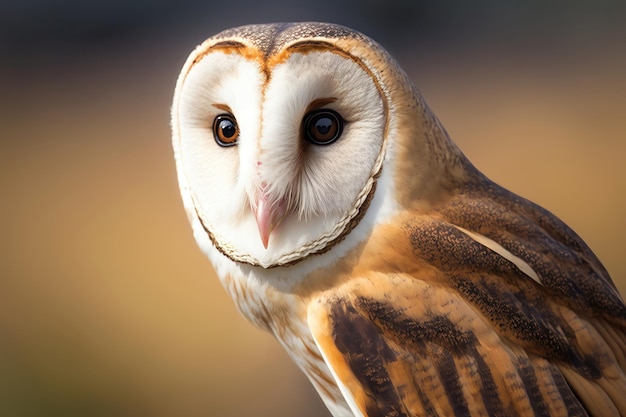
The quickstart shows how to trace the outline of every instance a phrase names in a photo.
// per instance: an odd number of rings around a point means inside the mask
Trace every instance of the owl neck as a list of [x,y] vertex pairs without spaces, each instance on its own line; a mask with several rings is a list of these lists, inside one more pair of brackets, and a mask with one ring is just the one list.
[[400,207],[416,208],[416,205],[433,205],[450,191],[462,184],[475,179],[481,175],[451,139],[446,131],[417,90],[413,88],[404,99],[412,104],[402,107],[406,110],[396,109],[396,124],[390,130],[391,137],[388,157],[384,168],[393,167],[394,173],[395,197]]

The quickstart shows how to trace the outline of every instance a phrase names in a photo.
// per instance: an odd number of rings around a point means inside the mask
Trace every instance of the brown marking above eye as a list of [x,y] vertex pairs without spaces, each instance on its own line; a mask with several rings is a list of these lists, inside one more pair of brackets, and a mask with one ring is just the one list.
[[212,106],[227,113],[232,114],[233,114],[233,112],[229,106],[225,104],[216,103],[212,105]]
[[327,97],[325,98],[319,98],[312,101],[307,107],[305,111],[305,114],[310,112],[321,108],[336,101],[338,99],[335,97]]

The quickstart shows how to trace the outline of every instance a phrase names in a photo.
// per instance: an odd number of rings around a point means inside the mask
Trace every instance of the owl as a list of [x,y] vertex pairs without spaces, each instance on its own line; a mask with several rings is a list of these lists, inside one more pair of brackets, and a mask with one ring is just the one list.
[[455,145],[405,73],[382,47],[366,36],[342,26],[318,23],[248,25],[218,33],[197,47],[188,58],[177,81],[172,108],[173,144],[182,199],[196,239],[243,316],[273,334],[314,386],[333,416],[626,416],[626,306],[606,270],[582,239],[550,212],[498,186],[475,168]]

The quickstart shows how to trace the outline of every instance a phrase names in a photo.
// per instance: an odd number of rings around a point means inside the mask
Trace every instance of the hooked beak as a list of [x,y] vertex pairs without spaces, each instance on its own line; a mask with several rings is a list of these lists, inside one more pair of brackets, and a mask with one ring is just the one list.
[[287,208],[286,200],[282,199],[277,201],[270,198],[265,191],[267,187],[264,184],[258,191],[256,198],[256,208],[254,212],[261,240],[265,249],[267,250],[271,233],[280,223],[286,214]]

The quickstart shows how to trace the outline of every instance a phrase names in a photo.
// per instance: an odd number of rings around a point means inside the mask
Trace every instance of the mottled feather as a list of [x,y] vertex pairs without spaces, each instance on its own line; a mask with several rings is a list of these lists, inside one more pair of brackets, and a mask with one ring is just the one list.
[[[317,344],[332,368],[341,369],[336,375],[355,400],[356,405],[364,416],[414,416],[479,415],[502,416],[626,416],[626,377],[624,373],[626,309],[602,265],[579,237],[552,214],[482,178],[479,183],[467,183],[429,214],[405,213],[396,226],[379,229],[398,252],[392,266],[380,259],[385,253],[375,254],[377,247],[364,248],[365,264],[355,268],[355,276],[339,288],[322,294],[309,307],[308,320]],[[541,284],[537,283],[510,261],[459,230],[458,226],[493,239],[527,263],[540,276]]]

